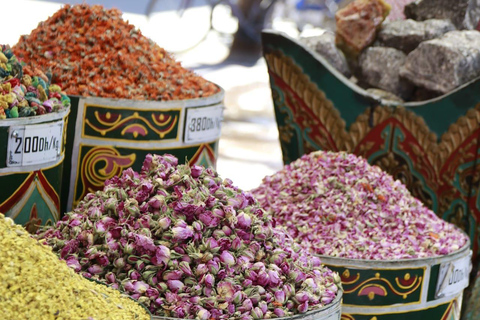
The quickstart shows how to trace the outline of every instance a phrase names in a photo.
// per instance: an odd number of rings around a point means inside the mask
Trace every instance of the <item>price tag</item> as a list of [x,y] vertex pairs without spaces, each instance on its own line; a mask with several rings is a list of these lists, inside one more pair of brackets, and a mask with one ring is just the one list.
[[468,286],[469,280],[469,276],[472,268],[471,257],[471,253],[467,256],[452,262],[447,262],[440,265],[439,274],[437,284],[436,294],[436,298],[439,298],[459,293]]
[[216,105],[216,106],[193,108],[187,108],[186,113],[186,122],[184,140],[186,142],[208,142],[219,138],[221,130],[221,123],[223,119],[223,105]]
[[61,152],[62,135],[64,121],[59,121],[45,124],[22,126],[13,126],[9,128],[9,136],[7,148],[7,167],[33,165],[47,163],[56,160]]

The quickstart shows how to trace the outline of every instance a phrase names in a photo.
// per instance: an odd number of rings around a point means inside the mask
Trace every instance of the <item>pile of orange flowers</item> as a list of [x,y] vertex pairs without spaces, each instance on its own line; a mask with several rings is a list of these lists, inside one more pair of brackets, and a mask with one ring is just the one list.
[[22,36],[19,41],[13,48],[15,54],[26,63],[37,66],[52,73],[52,82],[60,84],[68,95],[92,96],[141,100],[183,100],[210,96],[220,91],[217,86],[181,66],[170,54],[146,37],[132,25],[122,19],[122,13],[116,9],[108,10],[98,5],[91,6],[84,4],[71,6],[66,5],[32,31],[30,35]]

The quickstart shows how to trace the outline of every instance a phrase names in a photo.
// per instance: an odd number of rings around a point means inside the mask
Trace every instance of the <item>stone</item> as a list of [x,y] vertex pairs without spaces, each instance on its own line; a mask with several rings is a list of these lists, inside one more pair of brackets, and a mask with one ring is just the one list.
[[401,98],[407,100],[412,93],[413,87],[409,82],[401,78],[399,73],[401,68],[405,62],[407,56],[401,51],[393,48],[381,47],[370,47],[363,52],[359,58],[359,64],[362,76],[362,80],[369,84],[372,87],[378,88],[383,90],[388,91]]
[[335,43],[335,35],[333,32],[321,29],[321,31],[317,35],[305,37],[301,37],[300,40],[303,43],[308,47],[316,52],[326,59],[334,68],[347,77],[350,77],[351,73],[346,59],[342,51],[338,49]]
[[480,0],[417,0],[405,6],[404,13],[406,17],[418,21],[430,19],[450,19],[457,29],[475,29],[480,19]]
[[356,0],[345,7],[337,11],[335,15],[336,23],[336,45],[349,57],[357,57],[360,53],[363,50],[375,41],[377,32],[382,23],[389,14],[390,6],[383,0]]
[[417,86],[442,93],[447,93],[459,86],[467,82],[480,76],[480,32],[475,30],[465,30],[461,31],[452,31],[439,38],[423,42],[414,50],[408,55],[405,63],[400,72],[401,76],[411,81]]
[[404,100],[392,93],[391,92],[380,89],[374,88],[369,88],[365,90],[376,100],[384,100],[396,102],[403,104]]
[[443,94],[423,88],[419,87],[416,87],[409,101],[416,102],[424,101],[436,98]]
[[437,38],[450,31],[455,30],[455,26],[448,20],[431,19],[419,22],[409,19],[405,20],[399,20],[391,22],[387,22],[383,23],[382,27],[378,34],[378,39],[381,45],[398,49],[407,54],[416,48],[421,42]]

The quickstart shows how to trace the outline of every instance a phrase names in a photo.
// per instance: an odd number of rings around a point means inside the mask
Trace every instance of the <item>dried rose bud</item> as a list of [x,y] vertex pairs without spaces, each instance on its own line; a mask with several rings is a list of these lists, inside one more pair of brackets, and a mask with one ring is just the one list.
[[235,259],[231,253],[227,251],[223,251],[220,256],[220,260],[225,264],[229,266],[231,266],[235,264]]
[[168,280],[167,282],[168,288],[174,292],[181,291],[183,289],[184,285],[180,280]]
[[81,270],[81,266],[78,260],[75,256],[71,255],[66,260],[67,265],[77,272],[79,272]]
[[213,285],[215,281],[215,279],[212,274],[206,274],[203,279],[206,286],[211,288]]
[[183,227],[179,227],[181,226],[172,228],[173,237],[176,239],[180,240],[184,240],[189,238],[193,236],[193,228],[189,226]]
[[210,312],[205,309],[201,308],[203,309],[200,309],[197,313],[197,318],[201,320],[205,320],[210,319],[211,314],[210,313]]
[[169,228],[171,224],[171,219],[168,217],[163,217],[165,218],[161,218],[158,222],[158,223],[161,228],[165,230]]
[[276,302],[281,304],[285,303],[286,299],[285,292],[281,290],[277,290],[274,294]]
[[264,315],[264,314],[260,308],[259,307],[255,307],[255,308],[251,310],[251,315],[253,318],[254,319],[263,319]]

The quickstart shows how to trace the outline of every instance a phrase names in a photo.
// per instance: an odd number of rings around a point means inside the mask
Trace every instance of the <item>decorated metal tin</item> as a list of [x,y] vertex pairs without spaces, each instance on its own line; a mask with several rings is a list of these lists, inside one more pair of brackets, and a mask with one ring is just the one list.
[[318,150],[345,151],[364,157],[372,164],[377,165],[407,186],[411,193],[444,219],[457,225],[470,236],[475,259],[479,253],[480,185],[479,137],[480,133],[480,79],[475,80],[443,96],[422,102],[400,104],[376,98],[340,74],[321,56],[288,36],[274,32],[264,31],[263,36],[264,57],[267,63],[284,162],[289,163],[303,155]]
[[[291,317],[275,318],[277,320],[341,320],[341,306],[343,294],[343,290],[339,290],[337,295],[335,299],[331,303],[324,307],[317,310],[310,311],[303,314],[299,314]],[[174,318],[158,316],[153,316],[151,320],[179,320],[178,318]]]
[[180,162],[188,161],[188,163],[215,167],[223,112],[223,101],[224,93],[222,89],[218,94],[205,98],[164,102],[156,101],[139,101],[123,99],[111,99],[91,97],[70,97],[72,102],[72,113],[70,117],[66,150],[67,158],[64,168],[64,210],[71,210],[86,194],[103,188],[104,182],[108,179],[120,174],[125,169],[131,167],[138,172],[147,154],[172,154],[178,158]]
[[342,310],[342,320],[391,320],[403,319],[416,320],[424,319],[435,320],[456,320],[460,319],[463,291],[468,285],[471,268],[471,251],[468,244],[457,252],[443,256],[421,259],[409,259],[393,261],[359,260],[321,256],[322,262],[331,269],[339,273],[344,291]]
[[71,109],[66,109],[60,112],[25,118],[13,118],[0,120],[0,143],[4,144],[0,151],[0,212],[13,219],[17,224],[21,224],[30,232],[35,232],[39,225],[51,224],[60,219],[61,185],[65,153],[66,127],[67,117]]
[[[479,269],[480,236],[480,79],[476,79],[440,97],[422,102],[399,103],[383,100],[368,93],[335,70],[322,56],[286,35],[271,31],[265,31],[262,38],[264,56],[267,64],[284,163],[289,163],[303,155],[318,150],[346,151],[361,156],[403,182],[414,196],[419,199],[445,220],[455,224],[468,234],[473,249],[474,273]],[[480,281],[476,281],[478,285],[466,296],[473,309],[480,299],[479,293]]]

